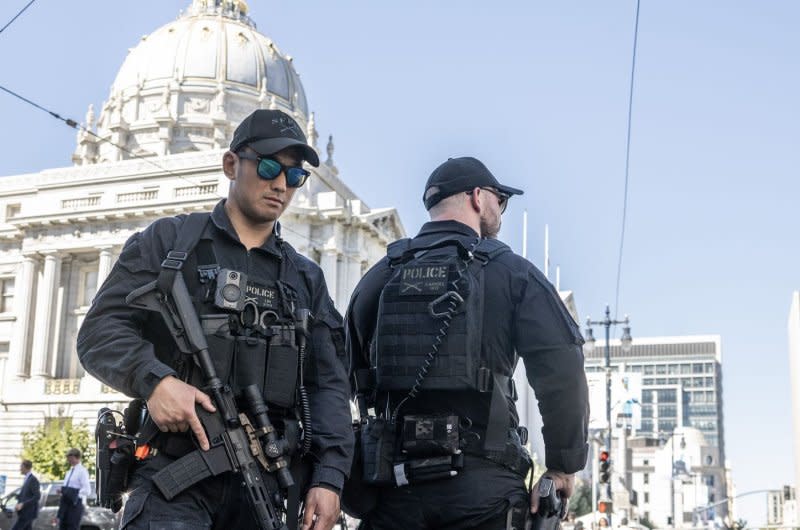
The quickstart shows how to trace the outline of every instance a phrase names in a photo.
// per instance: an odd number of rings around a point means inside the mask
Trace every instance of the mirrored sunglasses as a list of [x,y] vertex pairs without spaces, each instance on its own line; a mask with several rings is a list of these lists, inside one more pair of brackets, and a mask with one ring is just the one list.
[[251,153],[236,153],[239,158],[247,160],[252,160],[257,162],[257,173],[260,178],[266,180],[274,180],[282,173],[284,173],[288,187],[297,188],[303,186],[307,179],[311,173],[303,168],[295,166],[285,166],[278,161],[270,157],[256,155]]

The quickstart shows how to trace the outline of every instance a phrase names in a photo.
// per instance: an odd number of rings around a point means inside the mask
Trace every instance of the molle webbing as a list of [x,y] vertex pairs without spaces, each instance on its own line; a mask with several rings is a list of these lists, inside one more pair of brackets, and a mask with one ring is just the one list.
[[422,388],[429,390],[470,390],[487,391],[486,386],[481,384],[481,369],[487,366],[481,351],[483,315],[483,267],[495,256],[508,250],[508,246],[493,240],[480,240],[471,252],[461,241],[447,237],[423,246],[412,240],[401,240],[390,245],[387,254],[395,272],[382,291],[376,333],[376,349],[373,364],[376,369],[377,389],[383,391],[401,391],[410,389],[419,375],[420,368],[430,356],[432,346],[443,326],[442,320],[431,315],[445,309],[446,303],[436,303],[449,293],[456,292],[464,301],[456,310],[446,334],[425,376]]

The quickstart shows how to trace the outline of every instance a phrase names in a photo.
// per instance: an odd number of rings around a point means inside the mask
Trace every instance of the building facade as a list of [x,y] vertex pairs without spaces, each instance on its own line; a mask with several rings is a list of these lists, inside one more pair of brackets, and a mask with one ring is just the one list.
[[800,291],[795,291],[792,296],[788,322],[789,361],[792,407],[793,429],[793,448],[795,468],[795,487],[800,487]]
[[[292,115],[305,130],[310,145],[317,148],[318,135],[294,63],[269,39],[257,31],[244,0],[193,0],[184,14],[145,37],[129,52],[97,117],[91,105],[77,140],[72,167],[50,169],[35,173],[3,177],[0,192],[0,475],[8,476],[8,489],[19,485],[18,467],[22,445],[21,434],[44,422],[65,418],[93,425],[101,405],[121,409],[129,399],[86,374],[78,361],[75,344],[77,332],[99,286],[103,283],[126,240],[159,217],[211,210],[227,193],[228,180],[221,172],[221,161],[236,125],[256,108],[280,109]],[[282,218],[282,236],[298,250],[320,264],[336,307],[343,309],[362,273],[385,254],[385,244],[406,234],[394,208],[369,209],[345,183],[333,161],[334,147],[328,140],[326,161],[315,169]]]
[[708,526],[709,522],[721,523],[723,518],[729,514],[729,503],[715,504],[728,498],[725,467],[721,464],[719,448],[709,443],[700,430],[688,427],[677,427],[667,439],[644,436],[633,436],[626,440],[628,466],[625,484],[629,484],[636,504],[628,509],[641,519],[646,519],[661,527]]
[[[640,406],[641,425],[633,431],[633,435],[649,435],[655,437],[670,435],[676,427],[693,427],[701,431],[708,443],[719,448],[723,459],[725,454],[722,391],[722,365],[721,340],[719,336],[678,336],[672,337],[636,338],[629,351],[624,351],[617,339],[610,342],[611,372],[641,374],[642,394]],[[592,350],[585,349],[587,374],[604,372],[604,346],[599,344]]]
[[[725,517],[731,510],[729,502],[706,510],[701,508],[731,497],[725,459],[722,390],[722,366],[721,341],[719,336],[676,336],[672,337],[635,338],[630,348],[623,348],[618,339],[609,344],[612,379],[612,457],[614,461],[613,485],[615,510],[624,510],[631,516],[648,519],[659,526],[690,525]],[[591,408],[590,431],[600,434],[607,428],[606,409],[605,345],[598,342],[595,348],[585,346],[587,378],[590,386]]]
[[796,493],[796,488],[786,485],[781,489],[768,492],[767,497],[767,524],[771,527],[778,528],[795,529],[800,527],[800,520],[798,516]]

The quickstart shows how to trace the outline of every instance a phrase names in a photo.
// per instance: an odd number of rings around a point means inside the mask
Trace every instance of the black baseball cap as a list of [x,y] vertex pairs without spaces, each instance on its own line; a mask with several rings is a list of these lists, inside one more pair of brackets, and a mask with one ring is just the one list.
[[[494,176],[482,162],[472,157],[460,157],[449,159],[434,170],[426,183],[423,201],[427,210],[429,210],[445,198],[460,192],[468,191],[478,187],[490,187],[508,195],[520,195],[525,193],[521,190],[500,184]],[[438,192],[425,199],[428,189],[433,186],[438,187]]]
[[258,109],[248,116],[241,122],[234,132],[230,147],[231,152],[236,152],[244,146],[248,146],[261,155],[267,156],[272,155],[288,147],[296,146],[302,150],[304,160],[315,167],[319,167],[319,159],[315,149],[308,145],[306,137],[301,128],[293,118],[280,110]]

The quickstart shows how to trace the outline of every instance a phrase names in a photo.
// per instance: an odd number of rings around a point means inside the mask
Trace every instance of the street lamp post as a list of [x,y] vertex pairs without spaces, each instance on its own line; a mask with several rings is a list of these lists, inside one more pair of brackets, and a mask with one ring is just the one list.
[[[593,333],[592,326],[605,326],[605,360],[604,364],[606,381],[606,418],[607,422],[606,443],[606,449],[611,455],[611,377],[610,354],[610,326],[615,325],[624,324],[623,330],[623,334],[620,341],[622,349],[626,352],[630,351],[632,344],[632,338],[630,333],[629,320],[627,314],[624,320],[612,320],[610,316],[610,309],[607,304],[605,311],[605,316],[604,320],[594,321],[588,316],[586,323],[586,338],[585,342],[587,351],[592,351],[595,344],[595,340]],[[612,481],[607,482],[606,495],[608,500],[612,500]],[[611,515],[609,512],[608,517],[609,528],[611,526]]]
[[[678,527],[676,519],[676,500],[675,481],[677,474],[675,464],[675,434],[673,430],[673,435],[670,442],[671,444],[671,451],[672,459],[670,479],[671,485],[672,525],[675,529]],[[684,436],[682,433],[681,438],[680,447],[682,451],[686,448],[686,444]],[[685,463],[683,468],[685,470]],[[682,485],[681,488],[683,490]]]

